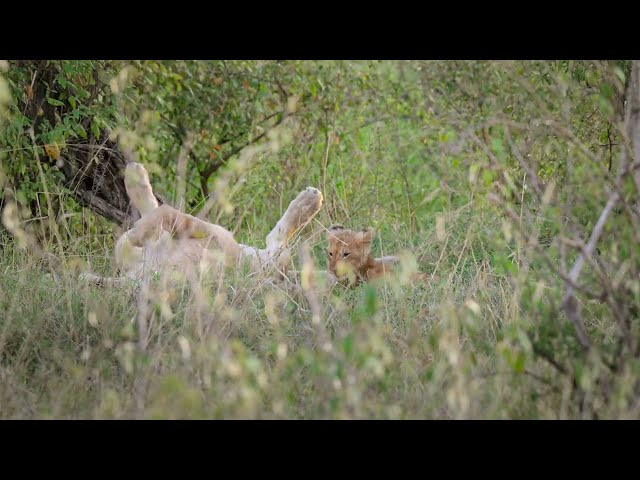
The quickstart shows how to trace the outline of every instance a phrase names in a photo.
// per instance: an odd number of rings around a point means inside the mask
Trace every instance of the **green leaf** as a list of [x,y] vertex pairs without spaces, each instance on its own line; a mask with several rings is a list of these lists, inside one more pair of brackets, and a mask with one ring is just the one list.
[[81,98],[86,99],[90,98],[90,94],[86,89],[78,88],[77,91],[77,96]]
[[95,119],[91,121],[91,130],[95,138],[99,138],[100,136],[100,131],[99,120]]
[[74,126],[74,129],[75,131],[81,138],[86,139],[88,138],[87,132],[85,130],[80,124],[78,124]]
[[21,189],[17,190],[15,194],[17,202],[21,204],[22,205],[27,205],[28,203],[27,196],[25,192]]
[[48,99],[47,97],[47,101],[50,105],[57,106],[64,106],[64,103],[56,99],[49,97]]

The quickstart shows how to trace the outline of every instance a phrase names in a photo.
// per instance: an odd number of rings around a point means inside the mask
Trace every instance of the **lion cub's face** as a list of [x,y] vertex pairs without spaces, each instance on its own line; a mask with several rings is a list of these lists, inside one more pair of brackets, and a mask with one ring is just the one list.
[[356,277],[361,275],[371,252],[372,229],[358,231],[347,229],[340,225],[334,225],[329,228],[327,233],[329,245],[328,251],[329,271],[336,276],[337,280],[343,280],[349,278],[353,281]]

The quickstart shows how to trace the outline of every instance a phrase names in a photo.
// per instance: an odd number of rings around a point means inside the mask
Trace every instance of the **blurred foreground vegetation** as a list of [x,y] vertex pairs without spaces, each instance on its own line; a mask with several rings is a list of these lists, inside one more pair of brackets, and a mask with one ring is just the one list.
[[[631,61],[358,61],[0,61],[0,202],[3,220],[0,232],[0,418],[400,418],[583,419],[640,417],[639,317],[640,67]],[[263,247],[264,238],[299,191],[311,184],[325,196],[325,207],[296,242],[309,250],[317,273],[314,286],[303,285],[297,270],[283,284],[229,270],[221,283],[203,285],[204,296],[185,288],[176,304],[169,304],[164,291],[148,292],[152,313],[143,343],[135,321],[141,307],[130,289],[85,286],[77,280],[77,271],[88,268],[110,276],[113,240],[137,218],[122,190],[121,168],[130,158],[145,164],[160,200],[194,213],[207,204],[209,220],[231,229],[240,242]],[[375,229],[374,253],[402,255],[402,273],[397,280],[350,289],[323,289],[326,248],[324,229],[333,223]],[[53,280],[48,259],[54,256],[62,267],[59,281]],[[308,290],[320,300],[319,322],[315,322]],[[415,268],[433,275],[429,281],[411,281]]]

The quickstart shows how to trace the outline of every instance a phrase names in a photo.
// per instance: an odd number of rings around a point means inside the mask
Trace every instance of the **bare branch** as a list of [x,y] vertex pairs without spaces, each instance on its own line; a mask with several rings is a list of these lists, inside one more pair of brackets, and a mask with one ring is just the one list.
[[[591,347],[591,341],[586,333],[575,296],[573,285],[576,284],[587,257],[591,256],[601,235],[605,225],[614,207],[620,199],[619,189],[612,192],[592,231],[589,240],[569,273],[570,282],[567,286],[567,290],[562,303],[562,307],[570,320],[575,326],[580,343],[587,349]],[[640,157],[640,102],[640,61],[633,61],[631,79],[628,86],[627,97],[627,110],[625,116],[625,128],[626,140],[631,143],[632,162],[629,162],[627,147],[622,150],[620,166],[616,182],[620,187],[620,183],[629,170],[634,168]]]

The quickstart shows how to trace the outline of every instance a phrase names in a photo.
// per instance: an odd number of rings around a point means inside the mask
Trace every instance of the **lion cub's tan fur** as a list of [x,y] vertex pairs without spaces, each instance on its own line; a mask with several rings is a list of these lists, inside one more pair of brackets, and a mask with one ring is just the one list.
[[387,256],[379,258],[374,258],[371,253],[371,247],[373,232],[371,228],[358,231],[346,228],[336,224],[329,228],[327,234],[329,244],[328,253],[328,269],[331,278],[339,282],[355,285],[361,282],[382,278],[387,274],[393,272],[398,261],[395,256]]

